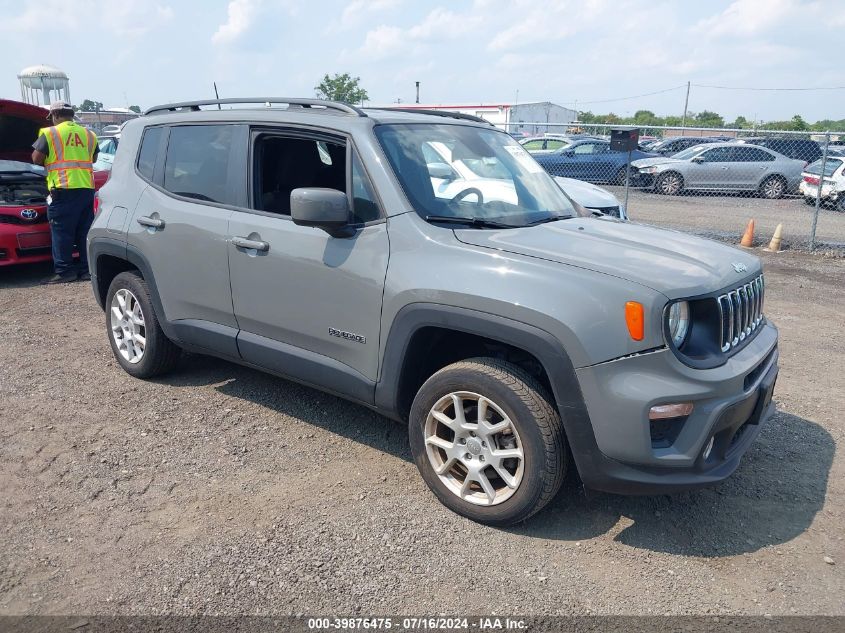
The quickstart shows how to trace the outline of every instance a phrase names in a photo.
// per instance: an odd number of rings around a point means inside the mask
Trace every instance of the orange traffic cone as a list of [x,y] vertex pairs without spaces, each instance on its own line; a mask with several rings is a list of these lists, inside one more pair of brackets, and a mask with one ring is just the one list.
[[765,251],[777,253],[781,252],[780,248],[782,243],[782,224],[779,223],[776,228],[772,238],[768,247],[764,248]]
[[748,248],[752,247],[753,243],[755,222],[754,219],[750,219],[748,223],[745,231],[740,242],[740,246]]

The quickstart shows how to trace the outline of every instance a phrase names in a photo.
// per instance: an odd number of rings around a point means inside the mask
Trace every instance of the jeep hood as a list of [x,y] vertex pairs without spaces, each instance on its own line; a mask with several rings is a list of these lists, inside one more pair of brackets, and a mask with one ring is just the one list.
[[0,160],[31,162],[32,145],[37,138],[39,130],[48,125],[46,118],[48,111],[41,107],[16,101],[0,99]]
[[[713,241],[678,232],[604,218],[575,218],[530,227],[496,230],[458,229],[454,231],[458,240],[464,243],[578,267],[625,279],[660,292],[671,299],[694,296],[736,285],[760,271],[760,261],[753,255]],[[741,270],[744,265],[746,272],[737,272],[735,265]]]

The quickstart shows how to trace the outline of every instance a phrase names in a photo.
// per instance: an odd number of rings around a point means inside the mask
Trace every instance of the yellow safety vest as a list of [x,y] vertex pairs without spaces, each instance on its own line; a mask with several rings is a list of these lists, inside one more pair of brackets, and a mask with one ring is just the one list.
[[39,134],[45,136],[50,151],[44,163],[47,172],[48,188],[75,189],[94,189],[93,171],[92,162],[97,139],[94,133],[72,121],[65,121],[56,126],[41,129]]

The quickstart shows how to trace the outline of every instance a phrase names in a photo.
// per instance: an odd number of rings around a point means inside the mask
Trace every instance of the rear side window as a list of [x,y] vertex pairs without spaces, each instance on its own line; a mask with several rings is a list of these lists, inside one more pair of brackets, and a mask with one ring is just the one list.
[[198,125],[196,126],[176,126],[171,128],[164,170],[163,188],[172,193],[201,201],[229,204],[234,204],[232,188],[227,186],[233,130],[233,125]]
[[155,168],[157,154],[160,143],[163,128],[159,127],[146,128],[143,135],[138,158],[137,166],[138,170],[145,179],[152,180]]

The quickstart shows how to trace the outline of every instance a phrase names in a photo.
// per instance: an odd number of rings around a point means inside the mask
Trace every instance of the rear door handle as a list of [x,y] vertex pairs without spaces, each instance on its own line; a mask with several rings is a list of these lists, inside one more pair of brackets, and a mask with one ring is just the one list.
[[165,226],[165,221],[160,219],[146,216],[142,216],[137,218],[137,223],[143,226],[158,229],[163,229]]
[[270,246],[267,242],[257,240],[253,240],[246,238],[237,236],[232,238],[232,244],[239,248],[250,249],[265,252],[269,250]]

